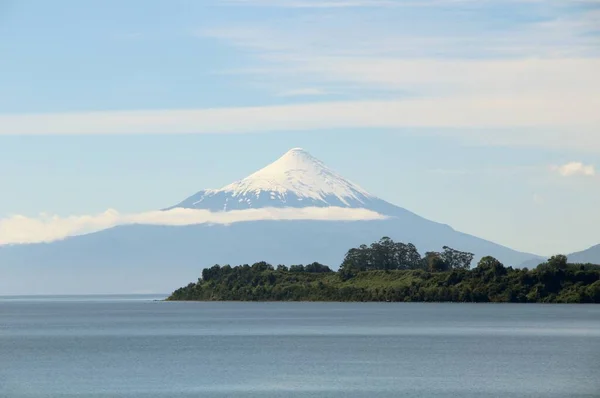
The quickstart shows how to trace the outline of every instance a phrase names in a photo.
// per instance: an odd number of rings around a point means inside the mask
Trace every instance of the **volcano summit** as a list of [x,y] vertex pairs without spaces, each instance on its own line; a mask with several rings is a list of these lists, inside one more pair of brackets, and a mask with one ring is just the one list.
[[345,179],[320,161],[301,148],[293,148],[274,162],[243,179],[232,183],[216,190],[210,189],[200,191],[173,207],[200,209],[205,209],[213,211],[222,211],[269,207],[327,207],[331,206],[355,208],[367,208],[370,202],[379,200],[357,185]]

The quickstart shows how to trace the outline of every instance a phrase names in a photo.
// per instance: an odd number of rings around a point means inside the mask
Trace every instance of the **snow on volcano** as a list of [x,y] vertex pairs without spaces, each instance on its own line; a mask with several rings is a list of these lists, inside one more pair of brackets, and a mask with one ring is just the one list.
[[200,191],[171,208],[182,208],[205,209],[213,211],[223,211],[270,207],[326,207],[369,208],[371,203],[381,201],[357,185],[347,180],[301,148],[293,148],[274,162],[243,179],[227,185],[220,189],[211,189]]

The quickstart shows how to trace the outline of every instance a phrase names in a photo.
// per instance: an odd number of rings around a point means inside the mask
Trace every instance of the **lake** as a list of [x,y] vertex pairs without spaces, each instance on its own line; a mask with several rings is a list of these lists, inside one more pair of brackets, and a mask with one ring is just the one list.
[[600,305],[451,304],[397,303],[206,303],[153,301],[151,296],[114,296],[110,297],[76,297],[0,298],[0,397],[245,397],[357,397],[459,397],[472,398],[499,397],[600,397]]

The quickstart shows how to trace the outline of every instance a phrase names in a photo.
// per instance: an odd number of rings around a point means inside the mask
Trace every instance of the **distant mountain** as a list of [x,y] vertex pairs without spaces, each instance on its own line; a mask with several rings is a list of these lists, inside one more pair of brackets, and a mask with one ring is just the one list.
[[547,259],[548,258],[538,257],[534,257],[520,264],[519,263],[519,268],[523,268],[532,269],[536,268],[538,265],[546,261]]
[[600,264],[600,244],[599,244],[585,250],[578,252],[573,253],[568,255],[569,262],[574,263],[585,263]]
[[271,220],[238,222],[229,225],[207,224],[174,227],[143,225],[123,226],[51,243],[7,246],[0,246],[0,294],[11,294],[168,292],[199,276],[202,268],[218,263],[235,265],[263,260],[273,263],[297,264],[318,261],[337,268],[347,249],[388,236],[395,240],[414,243],[420,251],[441,250],[443,245],[475,253],[475,262],[483,255],[492,255],[507,265],[518,265],[537,256],[521,252],[457,231],[446,225],[434,222],[373,196],[357,185],[345,179],[303,150],[296,147],[268,166],[243,179],[216,190],[204,190],[165,210],[176,208],[202,209],[217,212],[263,208],[281,208],[334,207],[366,209],[385,215],[387,219],[364,221],[319,221],[313,220],[275,221]]
[[[582,251],[573,253],[567,255],[569,263],[577,263],[584,264],[588,263],[595,264],[600,264],[600,244],[599,244]],[[520,264],[520,267],[527,268],[531,269],[536,267],[547,260],[547,258],[537,257]]]

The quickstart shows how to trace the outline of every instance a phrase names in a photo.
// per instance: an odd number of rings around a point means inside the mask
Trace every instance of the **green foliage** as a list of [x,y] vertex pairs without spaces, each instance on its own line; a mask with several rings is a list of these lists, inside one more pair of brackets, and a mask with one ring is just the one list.
[[565,269],[567,268],[567,264],[568,258],[564,255],[556,255],[551,257],[548,261],[548,265],[553,268],[561,269]]
[[472,261],[474,257],[473,253],[459,251],[454,249],[447,246],[443,246],[443,252],[441,255],[442,261],[446,264],[448,269],[469,269]]
[[450,270],[449,264],[445,262],[443,257],[441,253],[437,252],[426,252],[423,260],[426,269],[430,272],[444,272]]
[[333,272],[328,266],[321,264],[317,262],[312,262],[314,263],[309,264],[304,267],[304,271],[306,272],[313,273],[329,273]]
[[340,267],[340,271],[346,271],[351,272],[375,270],[400,270],[417,269],[422,268],[422,259],[416,247],[412,244],[406,244],[399,242],[395,242],[388,237],[383,237],[380,241],[372,243],[370,246],[362,245],[357,248],[353,248],[348,251]]
[[273,266],[265,262],[241,265],[236,267],[215,265],[202,271],[202,279],[174,291],[168,300],[202,300],[275,301],[384,301],[391,302],[414,301],[493,302],[600,303],[600,266],[589,264],[568,264],[566,256],[554,256],[547,262],[532,270],[508,268],[492,256],[483,257],[474,269],[469,269],[473,257],[471,253],[462,252],[445,246],[442,252],[428,252],[422,259],[413,244],[397,243],[385,237],[369,246],[363,245],[348,251],[338,272],[334,272],[328,267],[317,262],[307,265]]

